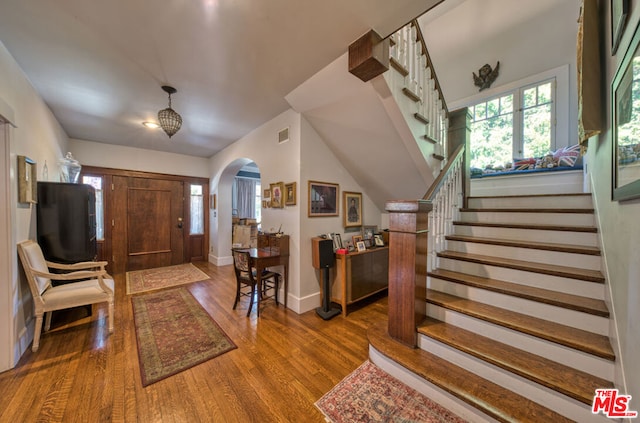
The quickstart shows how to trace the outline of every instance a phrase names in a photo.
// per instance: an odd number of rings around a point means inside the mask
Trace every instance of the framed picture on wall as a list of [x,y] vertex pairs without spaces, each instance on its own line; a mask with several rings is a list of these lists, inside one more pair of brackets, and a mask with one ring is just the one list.
[[281,181],[276,183],[271,183],[270,186],[271,195],[270,208],[284,208],[284,185]]
[[314,181],[309,180],[308,192],[308,217],[319,217],[338,216],[339,204],[339,185],[337,184]]
[[610,0],[611,10],[611,41],[612,45],[611,54],[615,55],[619,44],[625,29],[627,17],[629,12],[629,0]]
[[284,188],[285,196],[285,205],[290,206],[296,205],[297,203],[296,181],[291,183],[285,184],[285,190]]
[[362,193],[345,191],[343,194],[343,223],[344,227],[357,227],[362,225]]

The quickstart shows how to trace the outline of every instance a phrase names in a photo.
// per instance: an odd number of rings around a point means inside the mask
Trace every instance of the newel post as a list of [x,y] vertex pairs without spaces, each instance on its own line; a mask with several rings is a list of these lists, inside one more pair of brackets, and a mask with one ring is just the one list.
[[417,334],[416,327],[426,318],[426,294],[428,242],[428,213],[432,210],[432,205],[429,201],[421,200],[411,201],[390,201],[386,203],[386,209],[389,213],[389,274],[388,307],[389,317],[388,332],[391,337],[411,347],[417,347]]
[[464,163],[461,170],[463,184],[462,188],[463,192],[463,203],[461,207],[465,208],[467,199],[470,193],[470,175],[467,174],[471,157],[470,143],[471,131],[471,122],[472,116],[469,109],[465,107],[449,113],[448,146],[448,151],[451,153],[455,152],[458,146],[465,145],[464,159]]

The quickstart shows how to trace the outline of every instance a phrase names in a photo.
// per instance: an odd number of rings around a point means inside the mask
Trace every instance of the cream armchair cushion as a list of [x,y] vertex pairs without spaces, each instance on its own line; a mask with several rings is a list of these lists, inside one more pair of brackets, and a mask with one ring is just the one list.
[[[29,240],[18,244],[18,253],[24,269],[34,301],[34,312],[36,319],[34,337],[32,348],[34,352],[38,350],[43,317],[46,312],[45,332],[50,329],[51,317],[51,311],[103,302],[108,302],[108,323],[109,333],[113,332],[114,288],[114,281],[106,272],[105,267],[108,262],[85,262],[66,265],[46,261],[40,248],[36,242]],[[52,285],[51,280],[69,281],[73,282],[56,286]],[[57,269],[67,273],[51,273],[50,269]]]

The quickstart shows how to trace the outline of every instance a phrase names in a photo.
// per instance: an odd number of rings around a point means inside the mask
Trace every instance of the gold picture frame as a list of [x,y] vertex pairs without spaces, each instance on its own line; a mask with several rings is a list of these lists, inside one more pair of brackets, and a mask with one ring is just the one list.
[[23,203],[37,204],[37,166],[36,162],[25,156],[19,155],[17,156],[18,178],[18,202]]
[[284,185],[281,181],[276,183],[271,183],[270,186],[271,195],[270,208],[284,208]]
[[292,183],[285,184],[285,190],[284,188],[285,198],[285,205],[289,206],[293,206],[297,204],[297,186],[296,182],[292,182]]
[[339,210],[339,185],[337,184],[308,180],[308,217],[323,217],[338,216]]

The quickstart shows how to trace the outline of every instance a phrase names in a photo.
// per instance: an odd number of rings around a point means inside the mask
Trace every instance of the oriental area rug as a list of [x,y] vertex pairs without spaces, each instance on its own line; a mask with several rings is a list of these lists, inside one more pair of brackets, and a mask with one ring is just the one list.
[[465,421],[450,411],[439,405],[417,391],[409,387],[391,376],[370,362],[368,360],[316,402],[316,406],[324,415],[327,421],[334,423],[378,422],[411,423],[419,422],[438,423],[464,423]]
[[190,368],[236,348],[236,346],[207,312],[184,286],[166,290],[139,295],[131,297],[138,348],[142,385],[146,386]]
[[209,279],[211,278],[191,263],[184,264],[127,272],[126,275],[126,294],[132,294],[166,288]]

